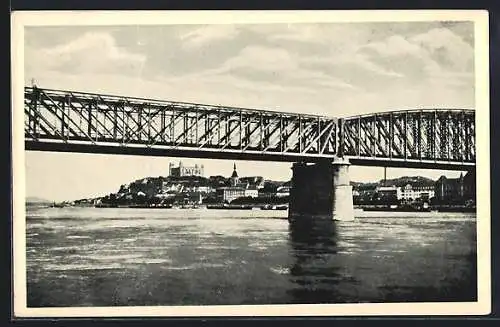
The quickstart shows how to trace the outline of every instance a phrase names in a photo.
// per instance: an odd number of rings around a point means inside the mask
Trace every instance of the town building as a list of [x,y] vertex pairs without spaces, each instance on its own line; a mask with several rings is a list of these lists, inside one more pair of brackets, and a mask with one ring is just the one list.
[[465,201],[469,200],[476,201],[476,176],[475,171],[471,171],[464,176],[462,172],[459,178],[448,178],[445,176],[441,176],[436,182],[434,187],[435,189],[435,197],[437,201],[442,202],[454,201],[461,200]]
[[198,176],[203,177],[204,175],[204,167],[205,166],[196,164],[193,166],[184,166],[181,160],[178,165],[179,166],[175,167],[174,163],[169,163],[169,175],[173,177],[194,176]]
[[276,196],[279,197],[286,197],[290,195],[290,186],[279,186],[276,191]]
[[411,201],[418,200],[416,199],[429,200],[435,196],[435,191],[434,186],[430,185],[415,185],[407,184],[399,189],[398,194],[398,200]]
[[443,175],[436,181],[435,186],[435,190],[436,200],[441,201],[446,201],[462,199],[464,194],[463,179],[463,174],[461,174],[459,178],[448,178]]
[[238,175],[235,163],[234,165],[232,174],[230,178],[230,186],[226,187],[221,187],[216,189],[216,198],[221,202],[230,202],[238,198],[245,197],[258,197],[258,189],[255,185],[251,185],[247,182],[241,182]]
[[475,170],[468,172],[464,177],[464,199],[467,201],[471,201],[476,202],[476,175]]
[[396,185],[386,186],[377,186],[375,191],[380,198],[391,198],[406,202],[410,202],[414,201],[418,199],[424,200],[428,200],[434,197],[435,190],[433,185],[413,185],[409,183],[401,187]]
[[243,177],[239,178],[239,182],[246,183],[247,183],[252,186],[254,186],[258,189],[260,189],[264,188],[265,181],[263,177],[261,176],[252,176],[248,177]]
[[202,194],[198,192],[183,192],[185,193],[176,194],[174,198],[174,202],[178,204],[186,205],[201,204],[203,199]]
[[254,187],[249,186],[247,184],[244,186],[239,186],[221,187],[216,190],[216,198],[221,202],[227,202],[229,203],[236,199],[244,197],[250,197],[255,198],[259,196],[258,189]]
[[394,186],[377,186],[375,189],[375,193],[376,193],[380,196],[386,198],[391,198],[400,199],[401,188],[400,190],[400,188],[393,185]]

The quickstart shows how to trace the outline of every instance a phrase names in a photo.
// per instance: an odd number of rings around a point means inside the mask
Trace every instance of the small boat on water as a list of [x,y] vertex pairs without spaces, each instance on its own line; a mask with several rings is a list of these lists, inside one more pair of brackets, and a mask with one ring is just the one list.
[[288,206],[286,205],[265,205],[261,207],[261,210],[287,210],[288,208]]
[[437,208],[436,212],[440,212],[459,213],[473,213],[477,212],[476,207],[443,207],[441,208]]
[[367,207],[363,208],[363,211],[372,211],[391,212],[429,212],[432,210],[428,207],[422,207],[402,206],[381,206],[379,207]]
[[247,205],[240,205],[222,204],[217,204],[215,205],[207,205],[206,209],[213,209],[232,210],[252,210],[253,208],[253,206]]

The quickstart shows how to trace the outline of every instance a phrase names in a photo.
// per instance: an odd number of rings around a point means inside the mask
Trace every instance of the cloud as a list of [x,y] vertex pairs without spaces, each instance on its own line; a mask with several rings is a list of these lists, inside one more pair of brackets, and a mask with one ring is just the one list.
[[191,48],[198,48],[216,42],[225,41],[233,39],[239,34],[239,32],[235,25],[228,24],[226,25],[206,25],[195,29],[186,33],[180,35],[179,38],[183,43],[183,47],[190,49]]
[[411,38],[411,41],[427,51],[428,55],[436,61],[445,67],[452,70],[462,72],[470,72],[473,70],[474,58],[474,48],[462,38],[445,28],[436,28],[422,34],[417,35]]
[[[393,29],[390,24],[373,26],[353,24],[332,24],[292,25],[278,24],[251,26],[220,25],[197,27],[175,26],[169,29],[163,25],[161,44],[137,46],[136,41],[152,34],[152,29],[134,31],[135,38],[128,37],[130,30],[120,30],[121,37],[115,32],[88,32],[65,44],[38,49],[32,48],[26,59],[27,72],[36,72],[33,77],[45,81],[46,87],[108,93],[191,102],[338,115],[368,113],[372,111],[427,106],[470,107],[474,100],[473,49],[462,37],[443,27]],[[147,73],[141,74],[142,65],[148,65]]]
[[49,48],[44,48],[26,47],[26,58],[27,70],[43,70],[62,71],[75,74],[112,73],[123,75],[136,75],[140,74],[147,58],[144,55],[130,52],[123,48],[117,46],[114,38],[109,33],[96,33],[88,32],[68,43],[54,46]]
[[[411,78],[420,80],[425,79],[431,80],[436,79],[443,81],[459,77],[459,80],[467,81],[473,74],[474,51],[472,47],[460,37],[449,30],[445,28],[435,28],[428,31],[409,37],[405,37],[401,35],[393,35],[381,41],[370,43],[359,48],[358,53],[362,53],[368,60],[382,67],[391,68],[396,72]],[[455,80],[447,84],[449,85],[463,85]]]
[[370,28],[365,24],[288,24],[277,27],[275,33],[268,33],[268,40],[276,42],[285,41],[289,43],[297,43],[326,46],[327,48],[332,47],[336,49],[346,49],[355,46],[359,43],[363,43],[370,35]]
[[256,45],[252,45],[242,49],[239,54],[234,57],[230,58],[219,67],[215,69],[205,71],[203,75],[233,76],[241,80],[245,80],[249,82],[260,82],[265,89],[270,85],[278,85],[282,87],[300,88],[306,91],[317,91],[318,88],[326,88],[332,90],[355,90],[354,86],[339,79],[321,72],[307,69],[301,66],[300,57],[292,54],[284,48]]
[[240,68],[251,68],[255,70],[280,72],[293,70],[298,68],[296,60],[290,54],[286,49],[262,46],[258,45],[251,45],[242,49],[239,54],[234,57],[228,59],[222,66],[222,70]]

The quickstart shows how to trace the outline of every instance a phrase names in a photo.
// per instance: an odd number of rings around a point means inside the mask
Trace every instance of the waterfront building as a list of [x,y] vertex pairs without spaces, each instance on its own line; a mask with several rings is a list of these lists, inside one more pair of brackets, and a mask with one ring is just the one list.
[[464,198],[466,201],[470,200],[474,202],[475,204],[476,200],[476,175],[475,170],[467,173],[464,177]]
[[227,202],[229,203],[238,198],[246,196],[245,195],[245,189],[240,187],[236,187],[230,186],[232,187],[222,187],[217,189],[216,192],[216,197],[219,202]]
[[245,186],[237,186],[221,187],[216,190],[216,198],[221,202],[227,202],[229,203],[238,198],[245,197],[250,197],[255,198],[259,196],[258,189],[255,187],[248,186],[248,184]]
[[245,197],[258,197],[259,193],[258,187],[247,182],[240,181],[235,164],[233,166],[233,171],[231,177],[229,178],[230,186],[224,187],[220,187],[216,189],[216,198],[221,202],[230,202],[238,198]]
[[279,197],[286,197],[290,195],[290,186],[279,186],[276,191],[276,196]]
[[254,198],[258,197],[258,191],[257,187],[248,185],[245,191],[245,197],[250,197]]
[[239,182],[244,183],[248,183],[249,185],[254,186],[258,189],[260,189],[264,188],[264,178],[261,176],[251,176],[249,177],[241,177],[239,178]]
[[380,197],[389,198],[393,198],[402,201],[407,202],[411,202],[418,199],[427,200],[433,197],[435,193],[434,186],[430,185],[424,185],[412,184],[408,183],[403,186],[390,185],[392,186],[377,186],[375,191]]
[[201,193],[199,192],[183,192],[185,193],[176,194],[174,198],[174,203],[185,205],[187,205],[202,204],[202,200],[203,198]]
[[261,198],[272,198],[276,195],[275,194],[274,192],[271,192],[260,189],[259,191],[258,189],[258,197]]
[[438,201],[446,201],[462,199],[464,194],[463,180],[464,178],[462,173],[459,178],[447,178],[446,176],[442,176],[436,181],[435,186],[435,196]]
[[434,186],[430,185],[416,185],[406,184],[405,186],[401,187],[398,193],[398,200],[410,201],[418,199],[427,200],[435,196],[435,191]]
[[441,201],[439,202],[454,200],[471,200],[475,201],[476,195],[476,176],[475,171],[471,171],[464,176],[462,172],[459,178],[447,178],[446,176],[442,176],[436,181],[435,186],[435,194],[436,200]]
[[376,186],[375,191],[379,196],[387,198],[393,198],[398,199],[400,198],[401,188],[397,187],[393,185],[394,186]]
[[198,176],[203,177],[204,175],[204,167],[205,166],[196,164],[193,166],[184,166],[181,160],[178,165],[179,166],[175,167],[174,163],[169,163],[169,175],[173,177],[194,176]]

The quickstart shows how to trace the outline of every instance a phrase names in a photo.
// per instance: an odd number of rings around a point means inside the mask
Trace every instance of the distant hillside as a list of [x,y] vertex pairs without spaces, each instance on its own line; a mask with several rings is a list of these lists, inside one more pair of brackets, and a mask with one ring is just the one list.
[[[408,184],[412,185],[413,186],[433,186],[435,183],[435,181],[431,179],[425,177],[419,176],[404,176],[399,178],[391,179],[387,179],[385,183],[386,186],[393,186],[393,185],[402,187]],[[379,184],[381,184],[385,181],[381,180],[380,179]]]
[[374,189],[377,187],[378,183],[365,183],[361,182],[351,181],[350,184],[352,186],[356,189],[362,190],[367,189]]
[[[434,180],[425,177],[417,176],[405,176],[397,178],[385,180],[385,186],[391,186],[402,187],[408,184],[414,186],[434,186],[435,182]],[[384,185],[384,180],[380,180],[379,182],[366,183],[353,181],[350,183],[354,188],[359,190],[370,189],[374,189],[378,186]]]
[[26,197],[25,202],[29,204],[48,204],[52,203],[52,201],[45,199],[37,197]]

